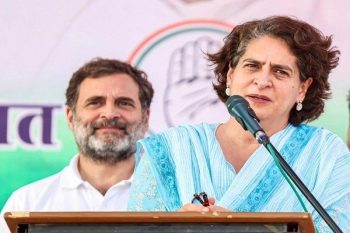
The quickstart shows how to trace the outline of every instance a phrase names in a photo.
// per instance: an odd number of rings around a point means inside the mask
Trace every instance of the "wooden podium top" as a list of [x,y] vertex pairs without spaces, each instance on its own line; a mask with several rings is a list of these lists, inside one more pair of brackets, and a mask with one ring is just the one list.
[[3,215],[12,233],[17,233],[18,226],[25,224],[38,225],[42,224],[47,225],[77,224],[81,225],[88,224],[125,224],[151,224],[155,225],[159,224],[170,223],[184,225],[189,223],[193,223],[198,225],[207,223],[222,224],[242,224],[240,225],[261,224],[265,225],[274,224],[293,224],[298,227],[299,231],[294,232],[306,232],[311,233],[315,232],[314,226],[311,218],[308,213],[266,212],[256,212],[252,213],[244,212],[211,212],[207,213],[189,212],[8,212]]

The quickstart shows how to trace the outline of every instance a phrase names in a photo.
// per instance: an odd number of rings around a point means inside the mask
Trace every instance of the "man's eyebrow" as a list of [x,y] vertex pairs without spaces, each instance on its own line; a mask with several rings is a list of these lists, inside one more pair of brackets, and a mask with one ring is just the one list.
[[135,102],[135,100],[133,98],[125,96],[119,96],[121,97],[117,97],[116,100],[117,101],[126,101]]
[[84,100],[84,102],[88,102],[102,100],[105,98],[102,96],[92,96]]

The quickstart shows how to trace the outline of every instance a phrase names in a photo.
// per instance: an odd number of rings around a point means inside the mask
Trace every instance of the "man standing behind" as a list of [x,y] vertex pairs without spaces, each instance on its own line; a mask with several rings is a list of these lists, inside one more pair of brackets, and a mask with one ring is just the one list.
[[153,89],[145,73],[125,63],[116,60],[104,59],[96,59],[86,64],[73,74],[66,91],[66,116],[68,124],[74,135],[80,153],[73,157],[69,165],[60,172],[51,176],[25,186],[15,191],[8,200],[1,213],[0,232],[5,232],[9,230],[3,218],[4,212],[11,211],[118,211],[125,210],[128,200],[128,194],[135,162],[134,157],[137,140],[143,138],[148,128],[151,101],[153,96]]

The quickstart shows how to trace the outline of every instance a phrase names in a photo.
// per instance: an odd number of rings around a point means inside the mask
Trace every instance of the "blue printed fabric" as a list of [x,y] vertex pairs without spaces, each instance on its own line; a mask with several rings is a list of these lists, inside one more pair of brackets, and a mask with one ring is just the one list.
[[[302,206],[286,180],[274,162],[273,158],[263,146],[256,149],[238,173],[226,159],[215,136],[218,124],[202,124],[194,126],[186,125],[172,128],[161,134],[154,135],[140,141],[136,157],[137,163],[128,205],[130,210],[141,211],[176,211],[185,204],[191,202],[194,193],[205,191],[209,196],[216,198],[216,204],[233,211],[246,212],[304,212]],[[303,182],[327,211],[332,216],[345,232],[350,232],[350,152],[344,143],[339,137],[324,129],[301,124],[297,127],[290,125],[270,138],[272,143]],[[319,232],[331,232],[331,231],[307,200],[300,194],[317,227]]]

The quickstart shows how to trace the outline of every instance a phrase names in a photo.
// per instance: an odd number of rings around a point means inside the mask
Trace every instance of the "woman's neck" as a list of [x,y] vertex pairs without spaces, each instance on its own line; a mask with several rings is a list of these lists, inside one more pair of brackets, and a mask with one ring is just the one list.
[[[226,159],[234,168],[236,172],[240,172],[239,171],[254,152],[260,145],[251,132],[245,130],[234,118],[230,118],[227,122],[219,126],[216,132],[216,137],[219,143],[224,155]],[[283,126],[277,127],[266,127],[269,126],[265,121],[266,131],[262,125],[262,127],[267,135],[269,137],[281,130],[285,128],[287,124]],[[270,126],[274,126],[273,124]]]

